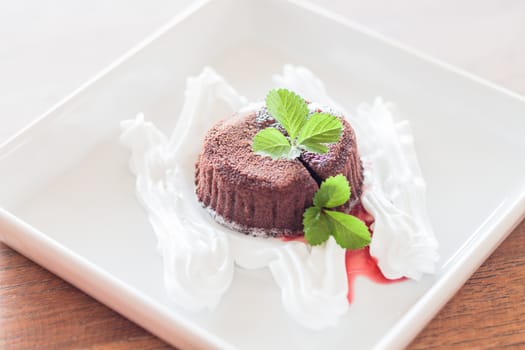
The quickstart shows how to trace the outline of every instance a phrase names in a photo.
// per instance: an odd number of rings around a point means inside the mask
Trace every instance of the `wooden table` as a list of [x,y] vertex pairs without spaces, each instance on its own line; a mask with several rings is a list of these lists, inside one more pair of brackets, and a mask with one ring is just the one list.
[[[0,349],[28,349],[32,348],[49,349],[93,348],[98,349],[169,349],[170,346],[34,263],[0,243]],[[452,349],[525,348],[525,220],[513,232],[471,278],[466,284],[410,345],[409,349]]]

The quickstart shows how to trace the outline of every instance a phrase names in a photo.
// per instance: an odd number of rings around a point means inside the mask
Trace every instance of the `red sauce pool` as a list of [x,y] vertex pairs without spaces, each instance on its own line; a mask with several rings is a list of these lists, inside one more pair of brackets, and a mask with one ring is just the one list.
[[[392,280],[385,277],[380,270],[375,259],[370,254],[369,247],[356,250],[346,250],[345,260],[348,283],[348,291],[347,298],[349,303],[351,303],[353,299],[353,285],[356,277],[361,275],[371,280],[376,283],[387,284],[398,282],[405,280],[407,278],[401,278]],[[352,208],[351,214],[362,220],[367,226],[372,235],[372,232],[371,226],[375,220],[359,203]],[[289,238],[291,237],[285,237],[281,239],[284,241],[300,241],[306,243],[304,236]]]
[[347,298],[349,303],[351,303],[353,299],[353,287],[354,281],[357,276],[361,275],[377,283],[386,284],[398,282],[406,279],[404,278],[396,279],[392,280],[385,277],[380,270],[375,259],[370,254],[368,247],[356,250],[347,250],[345,255],[347,276],[348,280],[348,291]]
[[[379,269],[376,259],[371,256],[369,248],[368,246],[364,248],[356,250],[347,250],[345,257],[348,282],[348,291],[347,298],[349,303],[351,303],[353,299],[353,287],[354,281],[357,276],[361,275],[377,283],[386,284],[398,282],[406,279],[404,278],[391,280],[386,278]],[[351,214],[362,220],[367,226],[371,234],[373,233],[371,227],[375,219],[358,203],[352,210],[350,214]]]

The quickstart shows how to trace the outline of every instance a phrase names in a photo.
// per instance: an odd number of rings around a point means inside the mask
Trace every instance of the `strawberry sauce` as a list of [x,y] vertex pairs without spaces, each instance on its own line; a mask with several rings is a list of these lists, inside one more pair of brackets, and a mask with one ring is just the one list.
[[[377,264],[376,259],[371,256],[369,246],[356,250],[347,250],[345,257],[348,282],[348,291],[347,298],[349,303],[351,303],[353,299],[353,286],[355,278],[360,275],[364,276],[376,283],[387,284],[404,280],[405,278],[391,280],[384,277]],[[355,216],[362,220],[367,226],[372,235],[373,232],[371,226],[375,219],[364,209],[360,203],[352,209],[350,214]]]
[[[353,250],[347,250],[345,256],[345,261],[348,283],[348,291],[347,298],[349,303],[351,303],[353,299],[353,286],[355,278],[360,275],[365,277],[376,283],[384,284],[388,284],[405,280],[406,278],[403,277],[398,279],[388,279],[383,275],[378,266],[377,260],[370,255],[369,245],[361,249]],[[371,234],[374,234],[371,226],[374,222],[374,218],[362,206],[360,202],[352,208],[350,214],[362,220],[367,226]],[[286,241],[297,241],[307,243],[303,236],[297,237],[282,237],[281,240]]]

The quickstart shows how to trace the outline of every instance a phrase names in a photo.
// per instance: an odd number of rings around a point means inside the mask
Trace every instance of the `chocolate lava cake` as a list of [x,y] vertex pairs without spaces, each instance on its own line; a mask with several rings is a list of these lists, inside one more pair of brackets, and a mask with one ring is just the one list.
[[357,148],[354,131],[348,122],[341,118],[343,130],[339,143],[329,145],[329,151],[325,154],[316,154],[304,151],[298,159],[290,160],[282,159],[276,160],[254,153],[251,146],[253,139],[257,132],[269,126],[280,127],[269,114],[264,106],[256,111],[235,114],[230,118],[219,122],[210,129],[205,137],[203,149],[196,163],[195,176],[196,192],[198,199],[211,213],[218,222],[238,231],[258,236],[291,237],[303,235],[302,219],[304,210],[312,205],[313,197],[321,182],[328,177],[343,174],[349,181],[352,193],[350,201],[339,210],[348,211],[360,197],[362,189],[362,167]]

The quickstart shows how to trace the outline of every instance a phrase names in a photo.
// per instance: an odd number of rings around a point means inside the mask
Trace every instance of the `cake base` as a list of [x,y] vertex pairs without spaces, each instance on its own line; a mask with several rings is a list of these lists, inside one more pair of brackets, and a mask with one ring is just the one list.
[[[214,209],[209,206],[206,206],[203,202],[199,201],[199,203],[214,220],[221,225],[231,230],[245,234],[253,237],[272,238],[294,238],[303,236],[304,232],[301,230],[279,229],[277,228],[267,229],[268,228],[251,227],[229,220],[217,213]],[[345,206],[343,211],[348,214],[359,202],[358,198],[348,202]]]

